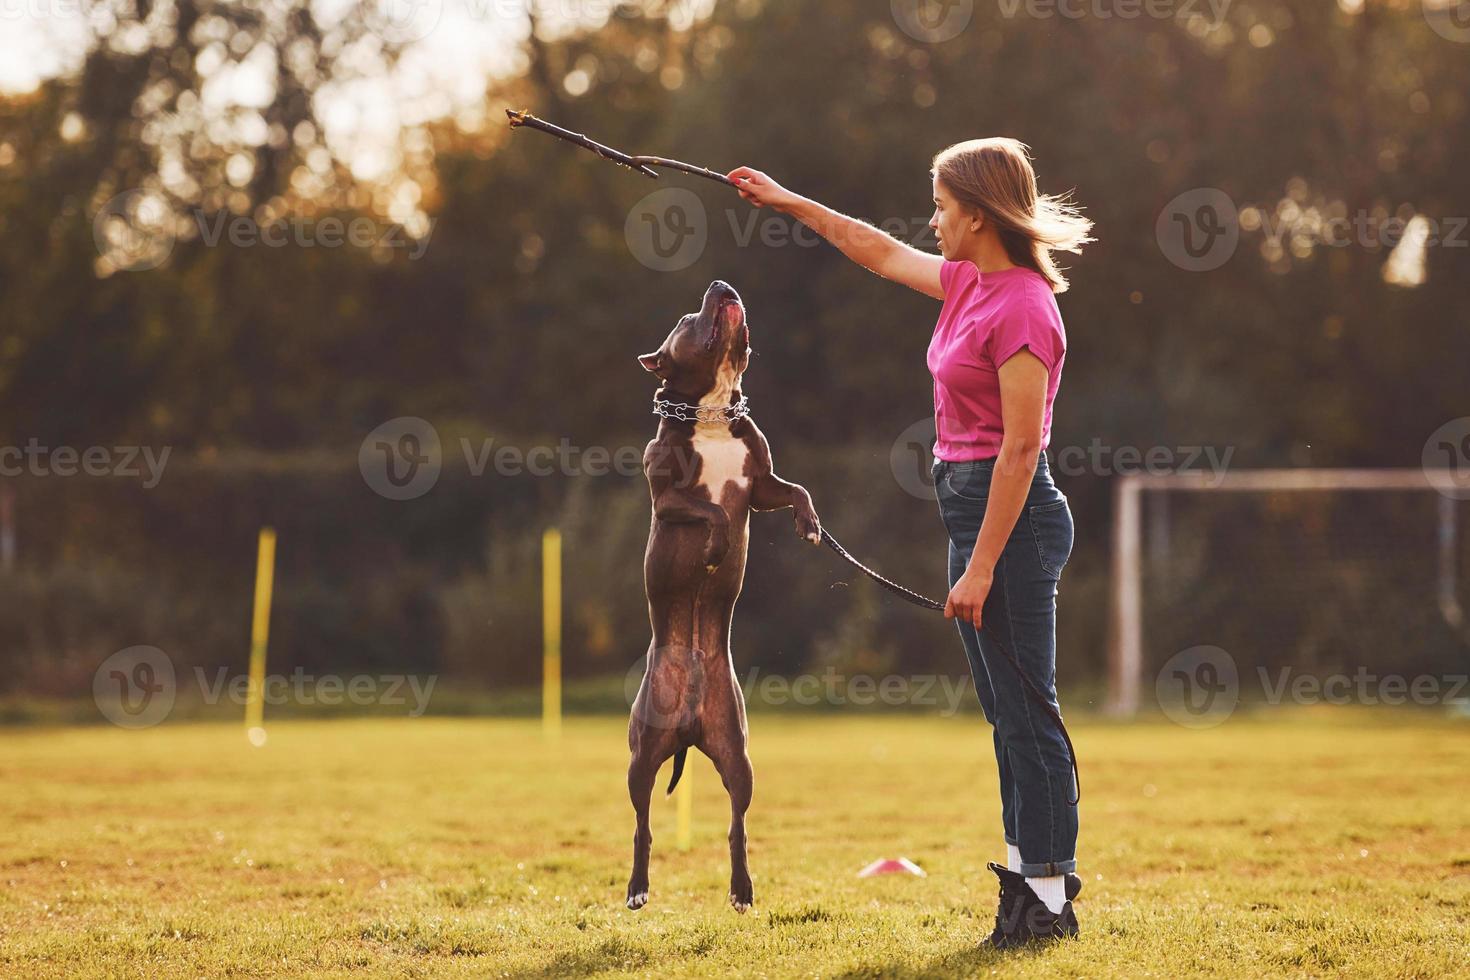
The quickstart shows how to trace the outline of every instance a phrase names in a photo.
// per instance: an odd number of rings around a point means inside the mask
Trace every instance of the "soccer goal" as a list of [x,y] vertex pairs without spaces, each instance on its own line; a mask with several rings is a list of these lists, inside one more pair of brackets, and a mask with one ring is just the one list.
[[1369,669],[1384,672],[1464,671],[1470,656],[1470,637],[1457,572],[1467,558],[1460,526],[1470,489],[1466,476],[1450,470],[1269,469],[1220,473],[1188,472],[1123,476],[1117,481],[1114,494],[1108,693],[1107,708],[1113,715],[1132,716],[1150,695],[1162,664],[1183,651],[1205,646],[1226,650],[1241,669],[1242,681],[1286,669],[1315,673]]

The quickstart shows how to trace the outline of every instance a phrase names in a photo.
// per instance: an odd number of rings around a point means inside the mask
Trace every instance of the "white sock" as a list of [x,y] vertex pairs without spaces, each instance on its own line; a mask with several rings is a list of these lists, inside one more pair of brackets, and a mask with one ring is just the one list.
[[1007,869],[1016,873],[1020,873],[1021,867],[1021,859],[1019,849],[1017,845],[1007,843]]
[[1026,881],[1036,895],[1046,906],[1051,913],[1060,914],[1065,904],[1065,875],[1060,875],[1043,877],[1027,877]]

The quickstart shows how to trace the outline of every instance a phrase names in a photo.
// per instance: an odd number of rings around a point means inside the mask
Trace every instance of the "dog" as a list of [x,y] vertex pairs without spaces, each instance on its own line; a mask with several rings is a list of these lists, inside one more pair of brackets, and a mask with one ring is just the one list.
[[729,647],[733,609],[742,587],[747,554],[749,512],[793,508],[797,534],[814,544],[821,543],[821,526],[807,490],[775,475],[768,442],[749,416],[740,383],[751,354],[745,308],[735,290],[720,280],[709,285],[699,311],[682,317],[657,351],[639,356],[638,363],[661,380],[654,401],[660,424],[642,459],[652,502],[652,521],[644,562],[645,586],[653,635],[630,719],[628,788],[636,816],[633,865],[625,903],[637,911],[648,901],[649,809],[658,769],[671,755],[675,758],[668,794],[676,787],[691,745],[711,759],[730,798],[731,904],[741,913],[753,906],[753,890],[747,864],[745,818],[754,787],[745,706]]

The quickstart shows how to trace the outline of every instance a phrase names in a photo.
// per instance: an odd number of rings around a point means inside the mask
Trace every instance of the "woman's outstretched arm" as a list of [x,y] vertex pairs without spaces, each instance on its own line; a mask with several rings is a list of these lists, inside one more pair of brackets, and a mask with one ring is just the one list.
[[757,207],[770,206],[776,210],[794,217],[812,229],[857,263],[879,275],[941,300],[945,297],[939,274],[943,259],[938,256],[913,248],[865,222],[839,213],[817,202],[789,191],[762,172],[748,167],[738,167],[727,175],[743,198]]

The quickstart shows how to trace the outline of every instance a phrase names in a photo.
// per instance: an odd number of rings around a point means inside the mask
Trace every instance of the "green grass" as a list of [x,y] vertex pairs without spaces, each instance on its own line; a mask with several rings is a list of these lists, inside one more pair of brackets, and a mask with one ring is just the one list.
[[[265,749],[249,749],[238,725],[172,724],[140,733],[102,727],[11,729],[0,736],[0,975],[8,977],[693,975],[800,976],[1463,976],[1470,959],[1470,829],[1465,785],[1470,766],[1470,724],[1425,713],[1326,708],[1246,714],[1205,732],[1154,721],[1124,726],[1077,718],[1071,725],[1082,755],[1081,940],[1037,952],[996,954],[979,947],[994,914],[995,886],[984,862],[1003,857],[989,729],[975,713],[953,718],[753,715],[756,791],[749,824],[757,909],[741,917],[727,905],[726,800],[708,760],[691,755],[695,808],[693,848],[676,851],[673,800],[656,799],[651,904],[636,914],[621,907],[632,840],[623,721],[612,718],[569,719],[559,747],[544,746],[535,721],[457,719],[293,721],[274,724]],[[854,873],[875,857],[903,855],[920,863],[929,877],[858,880]]]

